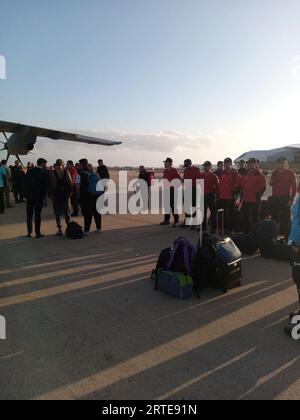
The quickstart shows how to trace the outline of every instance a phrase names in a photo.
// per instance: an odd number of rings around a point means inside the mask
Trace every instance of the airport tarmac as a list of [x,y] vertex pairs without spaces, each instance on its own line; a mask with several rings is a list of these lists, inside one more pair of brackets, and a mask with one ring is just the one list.
[[[204,291],[201,299],[177,300],[153,290],[153,284],[150,275],[161,249],[169,247],[182,231],[158,225],[162,218],[158,216],[106,216],[103,223],[104,231],[78,241],[55,237],[55,226],[51,209],[45,211],[43,229],[47,237],[41,240],[25,239],[25,206],[19,205],[0,216],[0,314],[6,318],[7,339],[0,342],[0,399],[122,399],[173,399],[177,400],[220,399],[300,399],[300,343],[288,339],[283,332],[289,312],[297,308],[297,296],[291,277],[291,269],[288,264],[266,260],[258,256],[243,259],[243,287],[223,295],[217,291]],[[186,230],[185,235],[196,244],[197,234]]]

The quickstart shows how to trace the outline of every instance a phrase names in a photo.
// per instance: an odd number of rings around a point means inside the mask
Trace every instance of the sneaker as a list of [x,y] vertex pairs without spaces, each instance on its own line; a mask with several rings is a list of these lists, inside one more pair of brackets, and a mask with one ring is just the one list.
[[57,233],[56,234],[57,236],[62,237],[63,235],[63,233],[61,229],[58,229]]
[[32,234],[27,234],[26,238],[32,239]]
[[102,230],[100,229],[96,229],[96,233],[100,234],[101,232],[102,234]]
[[87,237],[90,236],[90,232],[83,232],[83,235]]
[[174,222],[172,226],[173,228],[177,228],[181,226],[179,222]]
[[169,226],[170,224],[170,222],[168,221],[162,221],[164,222],[160,223],[160,226]]
[[189,227],[184,223],[182,223],[179,227],[182,229],[186,229]]
[[296,316],[300,316],[300,310],[295,312],[294,312],[289,315],[290,319],[293,320]]

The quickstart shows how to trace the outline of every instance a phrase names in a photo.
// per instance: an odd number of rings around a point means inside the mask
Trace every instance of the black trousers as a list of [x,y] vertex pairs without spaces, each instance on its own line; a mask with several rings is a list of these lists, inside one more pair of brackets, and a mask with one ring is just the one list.
[[85,232],[89,232],[90,230],[93,218],[94,218],[97,229],[101,229],[102,225],[102,218],[101,214],[99,214],[97,210],[96,205],[98,198],[97,196],[93,197],[90,197],[80,203],[81,205],[81,209],[84,220],[84,230]]
[[207,229],[208,221],[208,209],[210,212],[211,226],[213,230],[215,230],[217,223],[217,214],[216,209],[217,211],[216,195],[213,193],[208,193],[210,194],[205,194],[204,199],[204,213],[203,230]]
[[277,197],[273,196],[270,201],[272,218],[279,224],[279,229],[280,233],[286,237],[288,237],[290,232],[291,212],[291,207],[289,204],[290,196],[283,196]]
[[299,247],[299,252],[294,252],[293,272],[293,278],[295,285],[296,285],[299,299],[299,304],[300,302],[300,249]]
[[79,205],[76,190],[75,192],[75,187],[72,195],[71,196],[71,200],[70,198],[72,209],[72,211],[74,215],[78,215],[79,209]]
[[243,232],[247,233],[251,231],[251,230],[259,221],[259,214],[260,204],[258,203],[245,203],[243,204],[242,213],[242,224]]
[[225,200],[220,199],[219,201],[218,199],[218,209],[224,209],[224,228],[227,230],[233,230],[234,226],[235,203],[235,199]]
[[[170,205],[172,213],[174,218],[174,222],[177,223],[179,222],[179,215],[177,214],[175,214],[175,193],[174,188],[171,187],[170,192]],[[165,221],[168,222],[170,221],[171,216],[170,214],[166,214],[165,217]]]
[[27,204],[26,208],[27,212],[27,226],[28,234],[32,234],[33,230],[33,214],[35,218],[35,232],[37,236],[41,233],[41,214],[43,209],[44,197],[36,197],[32,199],[27,199]]
[[5,204],[4,193],[5,195],[4,191],[4,187],[0,187],[0,213],[2,213],[3,215],[5,208]]

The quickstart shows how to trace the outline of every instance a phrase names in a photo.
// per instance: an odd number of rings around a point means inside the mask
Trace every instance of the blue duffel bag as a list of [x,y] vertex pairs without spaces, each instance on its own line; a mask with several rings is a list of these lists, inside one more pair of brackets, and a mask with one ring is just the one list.
[[191,298],[193,295],[193,281],[192,276],[181,273],[176,273],[169,271],[159,270],[156,282],[156,289],[169,295],[176,298],[183,299]]

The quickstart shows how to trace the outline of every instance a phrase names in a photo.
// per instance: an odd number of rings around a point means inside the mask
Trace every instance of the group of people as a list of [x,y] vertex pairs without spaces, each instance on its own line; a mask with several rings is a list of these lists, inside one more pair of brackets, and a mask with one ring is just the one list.
[[[215,172],[211,162],[206,161],[203,166],[203,172],[194,165],[190,159],[184,160],[183,180],[177,169],[173,167],[173,161],[170,157],[164,161],[165,167],[163,178],[171,182],[177,179],[183,181],[192,179],[193,191],[193,207],[196,207],[196,184],[199,179],[204,179],[204,214],[203,229],[207,230],[210,223],[211,232],[215,231],[217,223],[217,209],[224,209],[225,229],[228,233],[235,231],[247,233],[263,218],[268,214],[280,225],[280,233],[287,237],[290,231],[291,211],[297,192],[297,181],[296,174],[289,168],[287,160],[283,157],[278,159],[277,168],[272,174],[270,181],[272,189],[272,194],[267,201],[261,201],[267,187],[267,179],[257,159],[251,158],[248,162],[240,161],[238,169],[234,169],[232,159],[228,158],[218,164]],[[183,224],[179,224],[179,216],[176,212],[174,200],[175,194],[174,188],[170,188],[170,205],[174,218],[173,228],[179,226],[184,228],[188,226],[187,219]],[[170,225],[170,214],[166,214],[164,220],[160,225]],[[186,214],[186,219],[191,216]]]
[[68,161],[66,166],[61,158],[57,160],[54,165],[48,167],[47,161],[42,158],[38,160],[36,165],[28,164],[25,170],[18,161],[13,168],[7,168],[6,161],[2,161],[0,168],[0,213],[4,213],[5,209],[12,207],[10,200],[10,192],[13,191],[15,198],[15,203],[26,203],[27,223],[27,237],[32,239],[33,229],[37,239],[44,237],[41,231],[42,213],[43,209],[47,204],[47,198],[51,199],[57,227],[57,236],[63,236],[63,228],[61,216],[64,216],[66,224],[79,215],[80,207],[84,220],[84,234],[88,235],[90,231],[93,216],[94,217],[97,229],[97,232],[101,233],[101,215],[97,213],[96,205],[98,194],[96,190],[91,191],[91,178],[95,178],[95,186],[100,179],[109,179],[109,172],[102,160],[98,160],[98,167],[95,172],[93,166],[89,164],[87,160],[83,159],[74,165],[73,161]]

